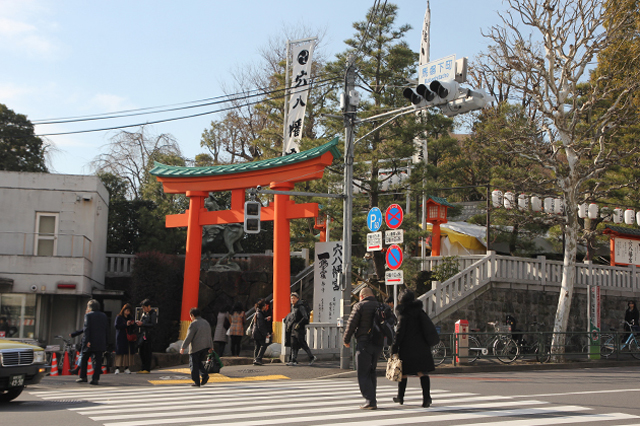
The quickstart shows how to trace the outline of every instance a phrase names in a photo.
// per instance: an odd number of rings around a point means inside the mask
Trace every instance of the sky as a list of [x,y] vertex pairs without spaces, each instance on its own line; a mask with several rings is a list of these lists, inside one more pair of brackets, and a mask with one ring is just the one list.
[[[0,103],[33,121],[102,114],[110,112],[178,104],[225,95],[234,85],[234,71],[260,63],[260,50],[268,47],[269,40],[286,40],[286,34],[303,27],[325,32],[321,52],[329,60],[347,49],[344,41],[355,34],[352,24],[363,20],[375,0],[327,0],[308,2],[283,0],[255,1],[186,0],[182,1],[150,0],[112,0],[106,1],[54,0],[0,0]],[[502,0],[431,0],[431,61],[454,54],[459,58],[466,56],[471,60],[486,48],[488,41],[480,32],[501,22],[496,12],[503,10]],[[46,137],[54,146],[51,158],[50,171],[63,174],[91,174],[90,162],[103,151],[116,130]],[[149,125],[146,130],[153,134],[171,134],[177,140],[184,156],[191,159],[205,150],[199,146],[202,132],[210,126],[211,120],[223,119],[222,112],[194,118]],[[68,132],[142,123],[212,110],[211,108],[119,119],[35,126],[36,134]],[[414,51],[419,51],[422,25],[427,5],[427,0],[395,0],[399,7],[397,25],[408,24],[412,27],[405,40]]]

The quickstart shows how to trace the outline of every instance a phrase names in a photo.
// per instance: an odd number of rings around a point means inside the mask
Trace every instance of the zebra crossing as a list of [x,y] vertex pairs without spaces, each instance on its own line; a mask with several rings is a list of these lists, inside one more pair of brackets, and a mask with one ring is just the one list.
[[31,391],[31,395],[49,401],[57,401],[67,409],[105,426],[184,425],[200,426],[209,424],[235,426],[288,425],[378,426],[389,425],[493,425],[508,426],[572,424],[597,424],[606,426],[640,424],[640,417],[619,412],[596,413],[586,406],[555,404],[543,400],[432,389],[433,406],[428,409],[421,408],[421,389],[409,386],[403,407],[390,401],[397,391],[393,383],[378,383],[378,411],[365,411],[358,408],[363,401],[355,381],[340,379],[325,380],[219,384],[197,388],[189,386],[96,388],[80,388],[50,391]]

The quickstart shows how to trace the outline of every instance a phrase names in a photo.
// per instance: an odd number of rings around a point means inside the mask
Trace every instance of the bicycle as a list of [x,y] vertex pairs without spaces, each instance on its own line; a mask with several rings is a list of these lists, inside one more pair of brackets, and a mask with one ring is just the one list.
[[446,347],[443,341],[440,341],[439,343],[431,348],[432,358],[433,356],[434,363],[436,366],[441,364],[443,363],[445,359],[447,354]]
[[494,356],[503,363],[510,363],[516,360],[519,355],[519,346],[509,335],[511,331],[509,326],[502,326],[497,321],[486,323],[494,327],[495,333],[486,345],[482,345],[479,339],[471,335],[468,336],[469,342],[468,352],[469,350],[468,362],[472,363],[482,356],[488,355],[490,348]]
[[[605,334],[601,336],[601,341],[600,352],[602,357],[607,358],[616,352],[621,351],[627,347],[633,358],[640,359],[640,345],[636,338],[635,333],[640,331],[640,327],[633,325],[626,321],[623,321],[623,324],[629,325],[630,330],[629,335],[621,345],[618,345],[617,339],[617,335],[613,334]],[[615,329],[611,329],[611,331],[615,331]]]
[[532,324],[536,329],[535,336],[537,337],[530,343],[526,340],[522,334],[518,335],[514,335],[514,340],[518,343],[520,351],[520,356],[527,354],[533,354],[538,362],[545,363],[549,361],[550,357],[550,344],[549,340],[539,329],[545,325],[541,323],[533,322]]
[[62,353],[60,361],[59,359],[60,364],[63,360],[64,353],[68,353],[70,363],[73,363],[75,355],[77,351],[76,345],[71,339],[67,339],[60,335],[56,335],[54,339],[59,339],[63,341],[63,345],[61,348],[59,345],[53,346],[59,350],[54,350],[46,351],[47,364],[51,366],[52,358],[53,353],[61,350]]

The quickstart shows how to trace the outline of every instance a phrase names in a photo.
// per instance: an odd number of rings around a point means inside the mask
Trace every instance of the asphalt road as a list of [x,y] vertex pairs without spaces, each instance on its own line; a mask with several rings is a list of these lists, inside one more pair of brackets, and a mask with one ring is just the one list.
[[[295,416],[277,417],[293,411],[292,406],[310,416],[298,424],[336,424],[336,420],[362,414],[358,407],[361,400],[354,371],[337,369],[335,362],[319,362],[311,367],[304,365],[289,367],[278,363],[261,366],[245,365],[227,366],[203,388],[191,388],[187,366],[155,370],[151,374],[103,375],[99,386],[76,383],[73,376],[46,377],[40,385],[29,387],[15,402],[0,405],[0,423],[4,426],[120,425],[127,426],[149,424],[221,424],[217,420],[225,418],[224,407],[247,403],[241,412],[250,412],[258,403],[241,397],[246,392],[258,392],[265,405],[261,415],[266,418],[276,417],[263,424],[297,424]],[[476,421],[487,424],[524,425],[535,424],[582,424],[623,425],[640,424],[640,369],[634,365],[621,366],[605,368],[582,368],[591,365],[549,366],[544,370],[533,370],[526,365],[506,366],[500,371],[466,368],[442,368],[431,376],[434,404],[428,411],[418,407],[421,396],[418,378],[410,378],[405,405],[401,407],[390,401],[395,392],[395,383],[379,378],[379,410],[370,414],[369,425],[398,424],[424,424],[433,419],[438,425],[461,424],[472,424]],[[209,417],[200,414],[186,415],[176,421],[175,415],[189,410],[208,408]],[[229,424],[253,425],[259,415],[251,419],[230,417]],[[131,421],[109,420],[127,416],[127,410],[131,410]],[[114,416],[104,414],[101,408],[116,410]],[[488,404],[496,405],[490,412],[481,407]],[[496,414],[496,410],[509,410],[511,406],[515,410]],[[489,424],[487,416],[498,415]],[[279,394],[293,393],[285,399]],[[211,397],[205,397],[202,392],[209,392]],[[460,404],[472,404],[461,408]]]

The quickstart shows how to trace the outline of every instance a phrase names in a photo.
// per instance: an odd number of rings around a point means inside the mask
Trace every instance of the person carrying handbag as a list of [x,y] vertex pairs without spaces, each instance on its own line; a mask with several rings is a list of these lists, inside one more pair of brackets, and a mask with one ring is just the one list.
[[422,302],[416,301],[414,292],[406,289],[400,296],[398,307],[396,308],[398,323],[391,351],[393,355],[397,354],[402,363],[402,379],[398,383],[398,394],[392,400],[402,406],[407,385],[407,377],[417,375],[420,379],[423,398],[422,407],[427,408],[433,403],[430,394],[430,379],[428,373],[435,370],[435,366],[431,351],[431,347],[436,345],[440,340],[436,329],[432,321],[423,310]]
[[122,369],[126,374],[130,374],[129,366],[135,365],[134,358],[136,351],[136,344],[137,338],[135,320],[133,314],[133,308],[131,304],[127,303],[122,308],[115,320],[116,340],[115,374],[119,374]]
[[195,307],[190,309],[190,316],[191,322],[188,328],[187,335],[184,340],[180,352],[182,355],[187,347],[189,351],[190,370],[193,382],[192,386],[197,387],[203,386],[209,381],[209,376],[202,363],[206,360],[207,354],[213,352],[213,342],[211,328],[209,323],[205,319],[201,318],[201,311]]

